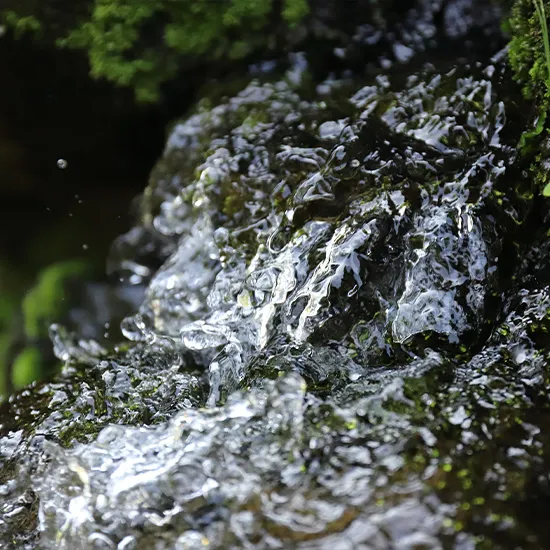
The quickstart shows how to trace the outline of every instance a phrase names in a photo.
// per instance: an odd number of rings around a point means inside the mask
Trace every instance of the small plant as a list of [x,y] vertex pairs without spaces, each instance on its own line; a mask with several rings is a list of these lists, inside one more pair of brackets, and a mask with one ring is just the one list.
[[[546,64],[547,73],[546,84],[549,91],[550,89],[550,45],[547,22],[544,3],[543,0],[533,0],[538,20],[542,34],[543,40]],[[544,187],[542,192],[543,196],[550,197],[550,183],[547,183]]]
[[550,89],[550,46],[547,22],[544,3],[543,0],[533,0],[535,7],[541,30],[543,37],[544,48],[545,54],[547,73],[547,85]]
[[523,134],[519,144],[520,153],[525,157],[533,159],[531,167],[534,177],[534,182],[542,191],[543,196],[550,197],[550,174],[542,161],[546,153],[542,152],[540,148],[542,142],[548,131],[550,118],[550,38],[548,30],[547,10],[550,5],[549,0],[514,0],[511,7],[510,16],[506,23],[508,29],[511,35],[509,46],[509,59],[516,80],[521,84],[524,97],[533,104],[535,117],[532,127],[526,130]]

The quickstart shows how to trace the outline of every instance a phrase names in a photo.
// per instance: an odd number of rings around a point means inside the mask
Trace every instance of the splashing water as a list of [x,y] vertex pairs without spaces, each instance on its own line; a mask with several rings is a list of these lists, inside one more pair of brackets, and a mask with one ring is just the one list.
[[[141,224],[116,242],[110,267],[128,275],[129,283],[149,282],[141,309],[121,327],[128,341],[109,351],[60,327],[51,327],[56,353],[66,364],[62,378],[16,395],[1,413],[0,539],[7,545],[66,549],[323,548],[472,548],[478,544],[545,545],[550,539],[543,516],[528,512],[547,497],[550,445],[544,433],[548,410],[549,244],[544,231],[523,243],[517,229],[528,227],[534,200],[514,150],[523,126],[521,108],[502,59],[449,64],[434,52],[436,7],[409,13],[386,51],[379,32],[362,26],[353,47],[381,47],[380,67],[372,76],[331,76],[312,88],[303,55],[281,80],[252,81],[239,94],[176,123],[143,197]],[[446,35],[462,40],[478,23],[486,32],[494,20],[468,17],[470,3],[457,0],[446,13],[443,24],[450,27],[450,12],[465,15]],[[154,255],[164,261],[158,270],[147,261]]]

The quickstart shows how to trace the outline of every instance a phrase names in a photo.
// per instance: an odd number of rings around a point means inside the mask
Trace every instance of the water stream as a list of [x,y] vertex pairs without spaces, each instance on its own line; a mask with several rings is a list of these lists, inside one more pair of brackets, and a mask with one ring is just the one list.
[[546,208],[535,202],[528,174],[518,158],[517,143],[529,120],[508,69],[496,10],[484,5],[483,16],[472,15],[471,2],[455,1],[440,20],[439,2],[425,2],[383,36],[375,27],[360,26],[352,43],[336,55],[343,60],[371,55],[372,65],[366,73],[342,72],[315,82],[306,54],[291,54],[287,72],[256,75],[237,95],[216,102],[203,101],[189,117],[175,123],[142,199],[140,223],[114,243],[108,267],[128,285],[148,284],[141,309],[122,323],[125,340],[110,350],[60,325],[50,329],[56,355],[66,363],[62,377],[17,394],[0,411],[0,539],[7,547],[89,549],[297,548],[301,549],[545,547],[550,541],[544,510],[550,499],[548,418],[550,297]]

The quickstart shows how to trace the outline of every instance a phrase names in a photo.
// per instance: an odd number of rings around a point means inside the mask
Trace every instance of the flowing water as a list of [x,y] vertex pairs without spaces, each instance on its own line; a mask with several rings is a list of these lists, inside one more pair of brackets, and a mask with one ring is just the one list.
[[50,330],[56,353],[66,364],[62,378],[15,395],[1,411],[0,538],[7,547],[86,549],[298,548],[302,549],[543,547],[550,542],[544,511],[550,497],[548,418],[550,272],[543,206],[535,204],[529,176],[518,158],[517,143],[529,121],[507,67],[495,10],[485,4],[479,16],[467,1],[454,1],[439,18],[438,2],[424,2],[383,35],[376,27],[360,26],[351,45],[335,53],[341,61],[371,55],[369,71],[335,73],[317,83],[304,55],[293,55],[286,74],[261,74],[230,99],[201,102],[193,115],[175,123],[143,197],[140,223],[114,243],[108,267],[128,285],[148,285],[141,309],[122,323],[125,340],[111,350],[56,325]]

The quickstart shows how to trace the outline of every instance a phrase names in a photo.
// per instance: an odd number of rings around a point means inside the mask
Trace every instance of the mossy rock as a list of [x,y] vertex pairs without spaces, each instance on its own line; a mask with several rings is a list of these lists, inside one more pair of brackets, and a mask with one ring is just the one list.
[[[550,350],[550,242],[540,223],[539,205],[516,145],[526,125],[522,100],[502,59],[467,63],[468,39],[464,37],[460,58],[441,59],[438,49],[421,48],[408,64],[382,64],[373,74],[324,80],[312,89],[289,77],[269,82],[252,81],[243,91],[176,123],[145,194],[139,226],[118,241],[140,256],[157,251],[164,262],[156,271],[124,255],[123,267],[150,281],[140,311],[122,325],[127,341],[106,351],[57,326],[51,333],[65,369],[52,382],[17,393],[0,411],[0,462],[5,460],[6,504],[0,509],[12,538],[28,536],[9,519],[20,514],[50,548],[85,548],[92,540],[107,547],[212,548],[284,547],[305,549],[347,546],[385,548],[549,547],[550,535],[543,503],[548,501]],[[405,47],[438,18],[432,11],[395,31],[393,38]],[[38,518],[20,503],[20,494],[39,499]]]

